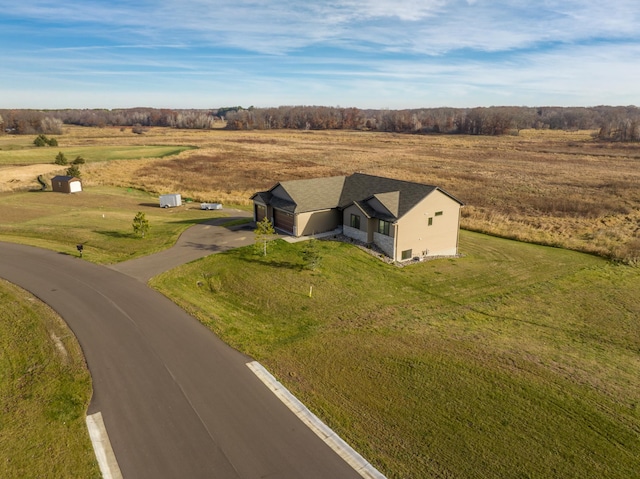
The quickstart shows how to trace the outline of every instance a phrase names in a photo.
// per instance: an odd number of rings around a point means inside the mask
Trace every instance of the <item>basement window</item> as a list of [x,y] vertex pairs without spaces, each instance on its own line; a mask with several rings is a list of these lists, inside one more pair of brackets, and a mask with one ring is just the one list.
[[402,260],[407,260],[411,258],[412,256],[412,249],[410,249],[402,251],[401,256]]

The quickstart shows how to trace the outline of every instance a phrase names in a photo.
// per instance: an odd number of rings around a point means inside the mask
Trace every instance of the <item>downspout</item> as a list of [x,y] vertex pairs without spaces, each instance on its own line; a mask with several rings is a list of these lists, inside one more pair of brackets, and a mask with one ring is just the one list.
[[461,211],[462,205],[459,209],[458,220],[458,225],[456,233],[456,255],[460,254],[459,253],[459,237],[461,218]]
[[394,223],[394,234],[393,249],[393,253],[394,259],[393,257],[394,262],[397,261],[397,249],[398,237],[399,227],[398,222]]

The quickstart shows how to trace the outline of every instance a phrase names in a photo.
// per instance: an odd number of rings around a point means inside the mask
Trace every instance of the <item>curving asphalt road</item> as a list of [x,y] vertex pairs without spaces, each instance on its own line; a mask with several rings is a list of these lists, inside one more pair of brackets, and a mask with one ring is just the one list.
[[246,366],[250,359],[229,347],[182,309],[141,282],[155,264],[155,260],[149,260],[147,274],[139,274],[144,268],[134,267],[132,276],[70,256],[22,245],[0,243],[0,276],[30,291],[58,312],[73,330],[82,347],[92,376],[94,391],[88,414],[101,412],[124,478],[217,478],[346,479],[361,477],[295,416]]

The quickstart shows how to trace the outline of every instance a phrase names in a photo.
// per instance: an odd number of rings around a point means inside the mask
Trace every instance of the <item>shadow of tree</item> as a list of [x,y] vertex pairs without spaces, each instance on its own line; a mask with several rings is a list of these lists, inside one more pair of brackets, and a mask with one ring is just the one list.
[[204,224],[212,226],[220,226],[234,231],[241,230],[253,231],[255,228],[255,224],[252,219],[248,219],[245,217],[226,217],[202,218],[198,218],[178,220],[169,222],[172,224]]
[[[290,261],[282,260],[271,258],[267,255],[266,257],[253,254],[250,251],[245,254],[240,255],[239,260],[249,263],[259,263],[263,265],[281,269],[288,269],[296,271],[301,271],[304,269],[304,265]],[[248,251],[252,247],[247,247]]]
[[204,251],[219,252],[228,250],[233,248],[231,246],[225,247],[219,245],[211,244],[206,244],[191,242],[186,242],[181,245],[183,247],[188,247],[192,249]]
[[113,238],[138,238],[138,236],[131,232],[127,232],[127,233],[119,231],[108,231],[104,230],[106,231],[94,231],[98,234],[99,234]]

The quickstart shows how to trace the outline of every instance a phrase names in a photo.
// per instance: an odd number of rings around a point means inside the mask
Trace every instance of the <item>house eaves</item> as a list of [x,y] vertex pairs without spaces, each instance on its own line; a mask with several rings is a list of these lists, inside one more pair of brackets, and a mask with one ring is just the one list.
[[257,200],[260,203],[266,205],[270,204],[270,201],[273,195],[269,191],[265,191],[263,192],[258,192],[251,196],[250,200],[251,199],[255,201]]
[[284,199],[280,198],[276,196],[272,196],[269,203],[273,208],[281,210],[289,213],[293,213],[297,212],[296,204]]

